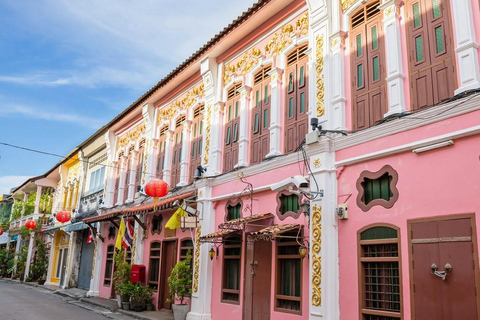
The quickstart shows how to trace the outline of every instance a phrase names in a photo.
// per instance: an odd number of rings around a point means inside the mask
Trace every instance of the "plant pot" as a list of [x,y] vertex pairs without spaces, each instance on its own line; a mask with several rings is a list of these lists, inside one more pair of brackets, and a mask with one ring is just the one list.
[[130,308],[130,302],[126,301],[128,302],[122,302],[122,309],[125,310],[129,310]]
[[116,295],[117,300],[118,308],[122,308],[122,299],[121,295]]
[[143,306],[141,305],[136,305],[135,308],[135,312],[142,312],[143,310]]
[[190,309],[190,306],[188,305],[180,305],[174,304],[172,305],[174,317],[175,320],[186,320],[187,315]]
[[154,309],[154,305],[152,304],[146,304],[146,310],[149,311],[153,311]]

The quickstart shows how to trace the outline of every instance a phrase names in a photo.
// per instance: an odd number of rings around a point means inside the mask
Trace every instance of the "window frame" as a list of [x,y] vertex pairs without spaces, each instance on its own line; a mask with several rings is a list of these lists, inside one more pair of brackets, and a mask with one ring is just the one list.
[[[104,277],[103,286],[110,287],[112,284],[113,279],[114,264],[114,260],[115,248],[114,244],[111,244],[107,246],[107,248],[105,258],[105,264]],[[111,263],[110,274],[108,279],[107,277],[107,272],[108,268],[107,267],[108,263]],[[112,254],[111,260],[108,256],[109,254]],[[111,253],[108,249],[112,249]],[[109,281],[108,283],[106,282]]]
[[[276,209],[276,213],[278,217],[281,221],[285,220],[287,217],[291,217],[295,219],[298,219],[302,212],[301,208],[300,197],[299,197],[293,193],[286,191],[282,191],[278,193],[277,194],[276,199],[277,205]],[[282,204],[281,197],[284,196],[297,196],[298,206],[298,210],[297,212],[291,211],[287,211],[284,213],[282,213]]]
[[[240,292],[241,294],[242,280],[241,278],[242,274],[242,266],[243,244],[243,238],[240,234],[235,234],[223,238],[222,263],[221,288],[220,297],[220,301],[227,304],[240,305],[241,297]],[[238,260],[238,272],[237,276],[238,280],[238,290],[230,289],[225,288],[226,282],[226,265],[225,260],[233,260]],[[235,248],[239,249],[239,255],[225,255],[225,249],[229,249],[231,248]],[[224,293],[236,294],[239,300],[232,300],[224,299]],[[238,239],[239,243],[237,244],[227,244],[228,240],[233,238]],[[230,258],[226,259],[226,256]]]
[[[356,187],[358,191],[358,195],[356,201],[358,206],[361,210],[365,212],[369,210],[373,207],[378,205],[383,207],[387,209],[391,208],[399,198],[399,192],[397,188],[398,179],[399,177],[397,171],[393,169],[390,165],[384,165],[379,171],[373,172],[366,170],[361,173],[356,183]],[[393,178],[390,182],[390,190],[393,195],[391,196],[389,200],[379,199],[375,199],[371,200],[367,205],[364,201],[365,194],[365,190],[362,184],[366,178],[371,180],[375,180],[380,178],[386,173]]]
[[[359,319],[365,319],[364,314],[396,318],[403,320],[403,294],[402,263],[401,232],[400,228],[394,225],[385,223],[374,223],[376,224],[371,224],[360,229],[357,233],[357,251],[358,277]],[[376,309],[369,309],[365,308],[365,294],[364,290],[365,282],[365,273],[363,263],[366,262],[375,262],[375,257],[363,257],[362,245],[377,244],[393,244],[393,243],[397,244],[397,250],[398,254],[397,257],[379,257],[378,260],[387,260],[391,262],[398,262],[399,285],[400,311],[399,313],[388,311],[384,311]],[[383,227],[392,229],[397,232],[397,238],[391,238],[367,240],[361,240],[361,234],[366,231],[376,227]]]
[[243,203],[242,199],[238,198],[238,199],[228,201],[225,206],[225,211],[224,222],[227,222],[234,219],[229,219],[229,208],[235,207],[239,205],[240,205],[240,217],[238,218],[242,218],[243,216],[242,212],[243,210]]
[[[157,240],[150,242],[149,259],[149,265],[148,274],[147,285],[155,291],[158,291],[159,289],[160,274],[161,268],[161,259],[162,243],[160,240]],[[156,281],[152,280],[151,281],[152,271],[152,260],[154,260],[158,260],[158,272],[157,279]],[[154,244],[158,244],[161,245],[157,248],[152,248],[153,243]],[[153,259],[152,258],[152,251],[154,252],[158,252],[158,256],[153,256]]]

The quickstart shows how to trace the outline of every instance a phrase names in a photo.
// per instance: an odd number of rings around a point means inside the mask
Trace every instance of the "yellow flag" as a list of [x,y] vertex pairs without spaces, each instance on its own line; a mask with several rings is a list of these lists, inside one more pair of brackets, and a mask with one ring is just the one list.
[[124,236],[125,232],[125,225],[124,220],[122,217],[121,220],[117,236],[116,241],[115,247],[119,250],[121,250],[122,246],[122,240]]
[[180,221],[182,216],[186,216],[188,215],[187,212],[182,209],[182,207],[179,207],[167,222],[165,226],[167,228],[172,229],[172,230],[180,227]]

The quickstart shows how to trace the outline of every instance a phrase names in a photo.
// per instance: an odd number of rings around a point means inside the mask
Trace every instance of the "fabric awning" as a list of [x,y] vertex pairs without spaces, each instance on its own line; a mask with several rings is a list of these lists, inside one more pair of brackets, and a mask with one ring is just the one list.
[[223,237],[224,237],[231,234],[238,233],[238,230],[220,230],[220,231],[212,233],[199,237],[200,243],[219,243],[223,242]]
[[76,231],[86,229],[90,227],[86,224],[82,222],[78,222],[76,223],[70,224],[66,226],[65,226],[63,230],[66,232]]
[[283,225],[273,225],[258,231],[252,232],[248,235],[248,241],[254,242],[260,240],[271,241],[275,240],[278,236],[284,233],[301,228],[301,224],[287,224]]
[[223,223],[219,224],[219,229],[245,230],[246,225],[250,224],[264,220],[269,219],[274,217],[272,213],[268,213],[264,214],[254,215],[248,217],[231,220]]

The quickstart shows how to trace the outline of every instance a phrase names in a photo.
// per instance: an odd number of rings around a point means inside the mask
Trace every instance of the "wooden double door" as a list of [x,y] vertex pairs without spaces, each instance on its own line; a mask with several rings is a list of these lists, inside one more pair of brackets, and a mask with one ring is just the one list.
[[270,315],[271,306],[270,304],[272,287],[271,289],[272,259],[272,242],[268,241],[259,241],[247,244],[245,271],[244,313],[243,320],[270,320]]
[[176,255],[177,242],[178,241],[174,240],[169,241],[163,241],[162,246],[159,275],[158,309],[164,309],[171,310],[171,303],[166,301],[170,296],[169,292],[169,288],[167,280],[171,273],[177,261],[177,253]]
[[439,220],[415,221],[409,222],[412,311],[412,319],[417,320],[479,320],[477,289],[478,283],[478,264],[476,260],[475,227],[472,217],[466,216]]

